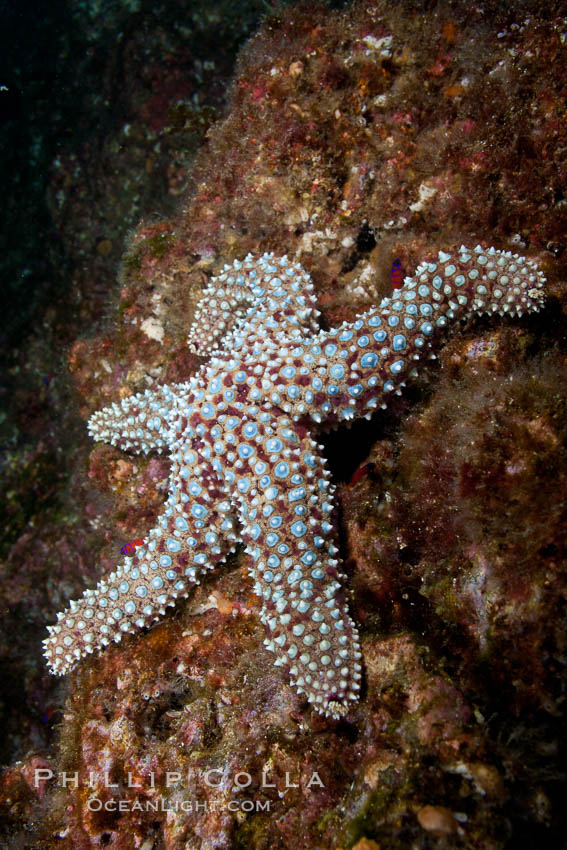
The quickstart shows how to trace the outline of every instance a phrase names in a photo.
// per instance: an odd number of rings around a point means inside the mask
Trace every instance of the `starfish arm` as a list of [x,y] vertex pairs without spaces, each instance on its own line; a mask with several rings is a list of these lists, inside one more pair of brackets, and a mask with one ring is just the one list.
[[137,453],[155,450],[160,452],[168,446],[171,421],[177,411],[178,398],[191,388],[191,384],[160,385],[151,390],[124,398],[119,404],[115,403],[95,412],[88,421],[88,432],[94,440],[107,442],[119,448]]
[[385,407],[388,396],[401,388],[425,350],[440,345],[449,327],[474,314],[499,312],[520,315],[525,311],[538,311],[543,301],[544,276],[531,261],[513,254],[478,247],[473,250],[461,249],[453,256],[440,252],[437,263],[421,263],[413,278],[406,278],[401,290],[352,322],[327,332],[320,332],[313,340],[293,346],[269,377],[272,385],[281,392],[281,407],[295,419],[308,416],[316,422],[340,423],[362,416],[371,417],[374,407]]
[[232,266],[226,266],[220,275],[211,279],[196,313],[193,325],[188,337],[188,343],[194,352],[201,355],[209,354],[218,347],[218,341],[222,338],[222,349],[236,351],[252,345],[255,339],[262,339],[276,331],[288,333],[318,332],[316,317],[320,314],[316,309],[310,278],[299,264],[293,264],[286,257],[275,258],[269,253],[256,260],[250,254],[241,262],[235,261]]
[[179,597],[186,597],[191,583],[199,584],[199,575],[215,566],[233,550],[240,539],[235,532],[235,515],[222,484],[209,467],[202,463],[196,451],[190,448],[183,453],[182,465],[174,463],[166,508],[133,557],[126,557],[117,569],[102,579],[94,590],[86,590],[79,600],[71,602],[67,610],[59,615],[57,624],[48,627],[49,635],[44,642],[44,652],[51,672],[58,675],[66,674],[79,659],[121,639],[123,634],[145,626],[160,618],[168,606],[173,606]]
[[[347,713],[350,701],[358,699],[361,655],[356,628],[349,614],[339,582],[343,579],[335,539],[336,531],[331,518],[333,489],[318,447],[303,429],[294,429],[288,417],[278,411],[266,412],[249,407],[249,418],[243,418],[237,429],[232,428],[224,436],[236,436],[236,451],[223,453],[219,466],[239,512],[243,538],[253,559],[251,574],[255,579],[255,590],[264,600],[261,617],[267,629],[266,647],[276,655],[276,664],[288,670],[291,682],[323,714],[337,718]],[[220,416],[218,424],[222,428],[231,417]]]

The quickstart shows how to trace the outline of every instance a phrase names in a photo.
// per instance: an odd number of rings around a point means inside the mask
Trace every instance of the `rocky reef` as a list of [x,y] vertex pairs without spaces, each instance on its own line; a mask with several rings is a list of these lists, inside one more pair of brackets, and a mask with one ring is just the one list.
[[[41,723],[28,711],[18,729],[18,706],[7,692],[14,759],[0,777],[0,810],[13,848],[251,848],[464,848],[559,846],[563,833],[566,558],[566,298],[567,25],[554,4],[372,3],[294,5],[270,12],[240,52],[226,104],[201,113],[188,109],[188,80],[155,51],[148,66],[153,95],[137,99],[115,150],[111,136],[92,158],[97,197],[114,196],[121,181],[108,162],[145,186],[144,204],[125,215],[123,194],[107,229],[90,213],[85,178],[70,149],[54,163],[50,188],[54,215],[72,258],[79,332],[66,334],[65,370],[39,387],[51,400],[49,422],[27,382],[20,390],[21,426],[35,437],[35,447],[7,462],[12,484],[2,587],[3,605],[29,624],[3,634],[2,651],[11,682],[22,679],[23,705],[37,705]],[[361,700],[339,721],[316,714],[264,651],[259,601],[248,578],[249,556],[240,548],[161,622],[84,661],[62,681],[48,676],[41,659],[42,629],[66,603],[113,568],[125,543],[140,538],[154,523],[167,492],[168,460],[159,456],[139,457],[89,442],[84,424],[93,411],[159,384],[189,380],[203,362],[184,342],[206,283],[228,262],[271,251],[298,260],[311,276],[323,329],[353,318],[391,292],[394,260],[406,270],[464,242],[520,253],[537,262],[548,278],[546,306],[536,315],[476,318],[460,330],[385,411],[320,437],[334,481],[350,611],[359,631],[363,660]],[[54,303],[44,332],[26,352],[38,364],[63,315]],[[111,285],[126,217],[129,229],[115,287]],[[62,423],[72,424],[66,453],[55,442]]]

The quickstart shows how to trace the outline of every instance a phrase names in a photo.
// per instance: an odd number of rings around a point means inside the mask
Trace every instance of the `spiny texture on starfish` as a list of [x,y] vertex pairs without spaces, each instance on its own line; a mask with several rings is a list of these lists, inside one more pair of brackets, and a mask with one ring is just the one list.
[[308,433],[317,427],[372,414],[404,381],[426,350],[439,342],[449,326],[474,313],[492,312],[516,314],[540,308],[545,279],[533,263],[515,255],[478,247],[470,251],[463,247],[453,256],[441,252],[436,263],[422,263],[400,290],[354,321],[327,332],[318,330],[311,281],[299,265],[269,255],[237,261],[212,280],[189,337],[192,350],[212,357],[189,382],[148,390],[95,413],[88,424],[92,437],[135,452],[168,449],[172,464],[168,497],[165,510],[136,553],[59,616],[44,645],[51,672],[64,675],[80,658],[161,617],[205,573],[243,542],[252,560],[250,572],[263,603],[260,616],[267,629],[266,646],[289,672],[290,681],[320,712],[338,718],[358,696],[361,671],[358,635],[344,600],[333,519],[333,489],[320,448]]

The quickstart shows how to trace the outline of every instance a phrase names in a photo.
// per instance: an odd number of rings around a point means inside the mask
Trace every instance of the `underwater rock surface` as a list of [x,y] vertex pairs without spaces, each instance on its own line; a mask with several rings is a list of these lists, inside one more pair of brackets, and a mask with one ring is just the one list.
[[[564,828],[561,729],[565,684],[566,414],[565,234],[567,25],[552,12],[457,4],[430,12],[425,4],[364,3],[337,10],[314,4],[289,8],[267,18],[241,53],[224,117],[208,128],[206,141],[183,177],[177,212],[141,221],[127,241],[115,303],[93,296],[87,309],[104,309],[105,323],[70,344],[67,363],[81,416],[157,384],[187,380],[203,362],[184,343],[203,288],[225,263],[267,250],[299,260],[313,278],[323,328],[351,319],[391,291],[391,268],[397,258],[407,271],[442,248],[480,242],[536,259],[548,278],[547,306],[537,316],[479,318],[463,330],[384,413],[322,438],[337,490],[351,614],[359,627],[363,657],[363,694],[346,719],[332,721],[311,711],[263,649],[260,604],[247,577],[248,556],[240,549],[162,622],[81,663],[62,686],[43,678],[39,660],[22,662],[62,711],[50,750],[31,739],[26,756],[1,776],[0,803],[12,830],[34,831],[34,847],[193,848],[498,848],[553,844]],[[162,458],[141,459],[88,441],[85,428],[72,455],[75,480],[87,469],[74,510],[90,530],[81,544],[57,536],[57,516],[44,531],[51,569],[45,592],[37,592],[40,558],[30,560],[25,586],[15,571],[3,592],[30,602],[37,628],[37,659],[43,623],[113,566],[120,546],[152,525],[167,490],[168,462]],[[108,246],[98,245],[96,263],[103,263]],[[61,772],[78,779],[61,788]],[[36,769],[46,778],[35,789]]]

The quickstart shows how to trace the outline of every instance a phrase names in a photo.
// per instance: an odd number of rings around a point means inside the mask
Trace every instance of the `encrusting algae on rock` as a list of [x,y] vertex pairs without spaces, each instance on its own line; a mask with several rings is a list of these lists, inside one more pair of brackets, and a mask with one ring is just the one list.
[[136,553],[61,614],[45,642],[45,654],[53,674],[65,674],[81,658],[154,621],[242,542],[251,558],[255,592],[264,599],[260,615],[268,633],[265,645],[289,674],[291,683],[322,714],[340,718],[358,697],[362,670],[359,638],[344,599],[335,525],[332,520],[334,489],[311,431],[372,415],[413,374],[416,361],[441,343],[446,330],[475,313],[520,314],[541,308],[545,278],[533,262],[508,252],[462,247],[453,254],[440,252],[436,262],[423,262],[395,294],[349,323],[328,331],[319,330],[311,281],[300,265],[267,254],[228,265],[210,285],[187,341],[196,353],[210,355],[210,359],[189,382],[163,386],[128,398],[91,416],[90,436],[135,453],[169,450],[172,466],[165,510]]

